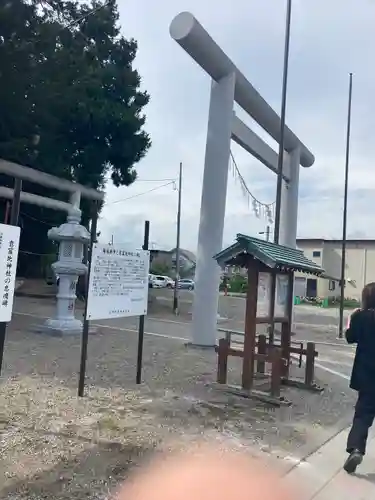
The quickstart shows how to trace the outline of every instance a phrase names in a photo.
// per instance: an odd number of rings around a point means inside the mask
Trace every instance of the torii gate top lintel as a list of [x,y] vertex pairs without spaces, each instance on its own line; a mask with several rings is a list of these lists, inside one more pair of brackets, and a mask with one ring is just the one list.
[[[235,73],[235,101],[272,137],[278,142],[280,141],[281,120],[278,115],[251,84],[193,15],[188,12],[181,12],[172,21],[170,27],[170,36],[210,75],[213,80],[218,81],[230,74]],[[299,147],[300,152],[300,162],[303,167],[310,167],[315,161],[314,155],[309,150],[287,126],[285,132],[285,148],[288,153]]]

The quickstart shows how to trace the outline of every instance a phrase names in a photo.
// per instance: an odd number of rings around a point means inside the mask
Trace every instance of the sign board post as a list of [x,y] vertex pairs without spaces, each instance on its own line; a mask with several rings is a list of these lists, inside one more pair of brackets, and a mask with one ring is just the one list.
[[[137,360],[136,383],[139,384],[141,383],[142,375],[143,350],[144,338],[144,328],[145,316],[144,314],[140,316],[139,321],[138,341]],[[149,235],[150,225],[149,221],[145,221],[143,250],[148,250],[149,244]],[[147,288],[148,286],[148,273],[147,275]]]
[[98,208],[99,207],[95,206],[93,213],[91,225],[90,240],[90,246],[88,256],[88,274],[86,284],[86,296],[84,317],[82,334],[81,347],[81,355],[79,377],[78,396],[83,398],[84,394],[85,379],[87,356],[88,339],[89,331],[89,322],[87,318],[88,298],[88,290],[91,271],[91,267],[93,248],[96,241],[97,230],[98,214]]
[[84,393],[84,385],[87,354],[88,332],[89,320],[111,319],[135,316],[141,316],[147,314],[148,296],[148,280],[150,253],[148,250],[141,250],[130,248],[125,248],[115,245],[104,245],[94,243],[91,249],[90,258],[88,288],[82,342],[80,376],[78,395],[82,397]]
[[17,226],[0,224],[0,374],[1,374],[7,323],[11,321],[12,315],[14,295],[16,276],[19,246],[20,236],[20,228]]

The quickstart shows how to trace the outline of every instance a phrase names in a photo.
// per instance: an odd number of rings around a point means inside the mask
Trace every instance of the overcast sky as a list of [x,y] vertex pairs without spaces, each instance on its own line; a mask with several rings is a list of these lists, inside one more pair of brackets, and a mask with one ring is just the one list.
[[[115,241],[141,243],[144,220],[149,218],[151,225],[151,240],[156,247],[175,247],[177,193],[170,184],[147,194],[142,193],[166,184],[169,179],[177,179],[179,162],[184,162],[181,247],[196,251],[210,86],[210,79],[169,35],[169,23],[181,10],[192,12],[278,114],[280,110],[286,0],[234,0],[230,3],[211,0],[167,0],[130,2],[119,0],[120,18],[123,34],[138,41],[139,49],[135,64],[142,77],[142,84],[152,97],[146,110],[147,118],[146,130],[150,133],[153,144],[149,154],[138,166],[139,179],[132,187],[108,188],[107,203],[99,225],[105,240],[114,235]],[[315,154],[316,162],[309,170],[301,168],[298,237],[341,237],[348,82],[348,72],[354,72],[352,131],[350,169],[348,235],[352,237],[375,237],[375,173],[373,165],[375,154],[375,67],[374,63],[375,35],[375,2],[371,0],[294,0],[293,5],[287,110],[287,124]],[[223,247],[231,243],[238,232],[256,235],[266,227],[266,220],[255,218],[237,182],[229,175]],[[238,165],[251,191],[260,200],[269,203],[275,200],[276,176],[233,143],[232,150]],[[260,130],[260,135],[276,148],[272,140]],[[125,202],[113,203],[117,200],[131,198]],[[145,182],[155,178],[161,182]]]

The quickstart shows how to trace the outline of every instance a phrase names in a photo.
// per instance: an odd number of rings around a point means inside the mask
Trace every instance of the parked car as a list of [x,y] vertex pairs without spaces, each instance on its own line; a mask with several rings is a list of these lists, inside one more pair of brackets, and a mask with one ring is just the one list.
[[155,276],[153,274],[149,274],[148,277],[149,288],[153,288],[153,280]]
[[194,290],[195,283],[194,282],[192,279],[180,279],[178,283],[178,287],[179,289]]
[[165,277],[167,278],[167,282],[166,287],[169,288],[174,288],[175,286],[175,280],[169,277]]
[[166,288],[168,283],[170,279],[169,277],[159,275],[155,275],[152,279],[152,288]]

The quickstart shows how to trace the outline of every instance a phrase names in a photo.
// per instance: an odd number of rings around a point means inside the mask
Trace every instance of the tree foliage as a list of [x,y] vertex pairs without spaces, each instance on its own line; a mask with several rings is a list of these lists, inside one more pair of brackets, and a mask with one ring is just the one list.
[[[133,66],[137,51],[137,42],[121,37],[116,0],[100,1],[93,0],[89,5],[75,1],[55,0],[0,0],[0,157],[96,188],[103,188],[109,177],[116,186],[132,184],[136,178],[135,165],[144,157],[150,146],[150,138],[143,128],[145,123],[144,107],[149,102],[149,95],[140,89],[141,78]],[[64,214],[55,214],[37,207],[25,206],[21,209],[25,215],[22,245],[42,254],[46,247],[46,225],[38,225],[39,238],[32,238],[27,229],[30,220],[43,218],[52,223],[63,220]],[[26,184],[24,189],[36,193],[66,199],[66,195]],[[89,217],[87,205],[83,205],[85,223]]]

